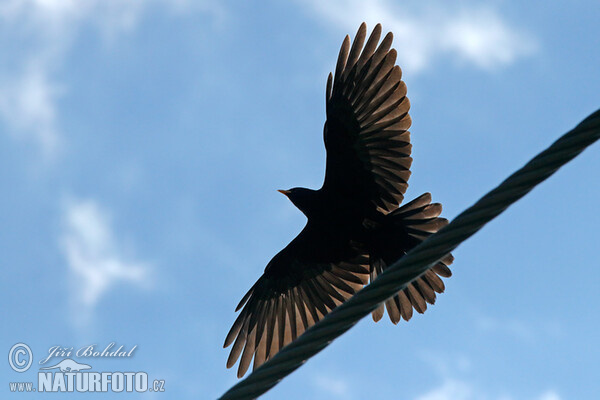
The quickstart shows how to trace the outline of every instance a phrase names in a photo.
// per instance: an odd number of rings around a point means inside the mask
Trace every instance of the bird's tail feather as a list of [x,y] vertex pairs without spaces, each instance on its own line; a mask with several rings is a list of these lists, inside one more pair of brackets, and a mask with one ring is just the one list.
[[[381,252],[370,255],[370,280],[372,281],[390,265],[429,236],[436,232],[449,222],[444,218],[439,218],[443,207],[438,203],[431,203],[431,193],[426,193],[390,213],[386,217],[388,221],[388,229],[398,234],[386,235],[397,243],[387,243],[384,248],[393,248],[392,252]],[[434,304],[436,299],[436,293],[442,293],[446,289],[441,277],[447,278],[452,275],[451,271],[448,266],[453,262],[454,257],[449,253],[424,274],[412,282],[403,290],[376,309],[372,314],[374,321],[379,321],[384,315],[384,304],[391,321],[396,325],[401,318],[407,321],[412,317],[413,308],[420,313],[425,313],[428,304]]]

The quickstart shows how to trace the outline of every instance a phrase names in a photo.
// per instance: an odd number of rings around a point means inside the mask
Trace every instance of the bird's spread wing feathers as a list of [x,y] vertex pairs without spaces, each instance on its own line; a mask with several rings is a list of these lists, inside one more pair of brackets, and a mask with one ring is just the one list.
[[[407,321],[413,316],[413,309],[420,313],[425,313],[428,304],[434,304],[436,299],[436,293],[443,293],[446,288],[441,278],[449,278],[452,274],[449,267],[455,258],[450,253],[444,257],[423,275],[412,282],[375,310],[372,315],[375,322],[379,321],[384,313],[384,304],[391,321],[396,325],[402,318]],[[390,213],[387,217],[409,236],[404,241],[403,246],[388,245],[391,251],[395,247],[404,247],[403,251],[408,251],[449,223],[447,219],[439,217],[442,210],[442,205],[438,203],[431,203],[431,197],[430,193],[426,193]],[[388,257],[376,254],[371,254],[370,261],[371,272],[370,277],[371,282],[388,267],[389,263],[395,262],[398,256]]]
[[368,258],[350,245],[333,244],[334,251],[322,252],[319,243],[329,246],[319,230],[308,225],[299,235],[269,263],[264,273],[243,298],[235,310],[242,309],[226,338],[224,348],[234,343],[227,362],[228,368],[234,365],[241,355],[238,371],[238,377],[243,377],[254,357],[254,368],[259,366],[337,306],[349,298],[366,284],[368,277]]
[[327,154],[326,175],[323,187],[325,191],[346,197],[350,196],[357,201],[372,204],[381,210],[388,211],[395,209],[402,200],[407,187],[412,159],[409,128],[412,122],[408,113],[410,104],[406,94],[406,85],[401,79],[401,69],[395,64],[396,50],[390,49],[393,36],[389,32],[377,47],[382,29],[378,23],[365,45],[366,26],[363,22],[358,31],[351,48],[348,35],[344,41],[340,51],[334,76],[329,75],[326,90],[327,120],[324,132],[324,138]]

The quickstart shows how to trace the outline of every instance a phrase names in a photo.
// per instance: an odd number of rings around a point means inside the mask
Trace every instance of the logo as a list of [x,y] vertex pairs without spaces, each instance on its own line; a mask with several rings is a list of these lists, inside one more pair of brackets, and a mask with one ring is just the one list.
[[[27,344],[21,343],[17,343],[10,349],[8,358],[11,368],[15,371],[21,373],[27,371],[30,367],[32,363],[33,359],[33,355],[31,350]],[[26,360],[20,357],[25,355],[27,355]]]
[[[104,348],[93,345],[84,346],[75,351],[74,347],[53,346],[47,350],[48,355],[38,361],[39,369],[37,373],[37,385],[32,382],[9,382],[10,392],[98,392],[102,393],[109,392],[117,393],[124,392],[164,392],[165,381],[161,379],[150,380],[147,372],[142,371],[134,372],[96,372],[87,359],[102,358],[106,359],[115,358],[120,359],[132,357],[137,345],[129,349],[122,346],[115,349],[116,345],[112,342]],[[11,347],[8,357],[9,364],[13,371],[22,373],[30,369],[34,358],[32,350],[27,344],[18,343]],[[77,361],[73,358],[82,358],[85,363]],[[57,358],[64,358],[58,362]]]
[[40,370],[47,370],[52,369],[59,368],[61,372],[78,372],[82,370],[91,369],[91,365],[77,363],[77,362],[71,359],[65,359],[54,366],[48,367],[40,368]]

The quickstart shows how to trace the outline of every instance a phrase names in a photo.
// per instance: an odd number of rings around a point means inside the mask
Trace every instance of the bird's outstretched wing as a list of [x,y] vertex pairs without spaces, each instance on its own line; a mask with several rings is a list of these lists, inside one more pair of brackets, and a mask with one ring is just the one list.
[[227,363],[229,369],[242,354],[238,369],[238,377],[243,377],[254,357],[254,368],[258,367],[338,305],[344,302],[367,283],[369,271],[367,257],[349,243],[339,242],[334,238],[326,234],[326,229],[309,223],[297,237],[285,248],[275,256],[267,266],[264,273],[241,300],[235,311],[243,308],[228,334],[223,347],[233,344]]
[[340,51],[334,76],[329,75],[326,92],[327,118],[324,131],[324,139],[327,152],[326,174],[323,188],[325,192],[353,199],[363,206],[374,206],[384,211],[394,210],[402,200],[407,187],[412,159],[409,128],[412,122],[408,113],[410,104],[406,94],[406,85],[401,79],[401,69],[395,64],[396,52],[391,46],[393,35],[389,32],[377,47],[381,34],[381,26],[377,24],[363,48],[366,36],[366,25],[362,23],[350,48],[350,37],[345,38]]

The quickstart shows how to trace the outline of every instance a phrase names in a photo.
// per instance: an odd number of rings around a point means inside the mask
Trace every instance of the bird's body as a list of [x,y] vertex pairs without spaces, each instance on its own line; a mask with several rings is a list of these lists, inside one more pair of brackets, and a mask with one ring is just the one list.
[[[319,190],[296,188],[281,191],[307,216],[307,224],[299,234],[268,263],[263,274],[241,300],[236,310],[243,308],[226,337],[225,346],[233,345],[227,364],[230,368],[241,355],[238,376],[245,374],[252,359],[256,368],[338,305],[345,301],[421,241],[448,222],[440,216],[441,204],[431,204],[431,196],[427,193],[400,207],[410,174],[411,158],[409,102],[399,66],[395,66],[396,51],[391,48],[392,36],[389,32],[378,46],[381,28],[378,24],[365,44],[366,26],[362,23],[351,48],[349,37],[345,38],[339,55],[335,75],[328,76],[326,93],[327,119],[324,129],[324,139],[327,155],[325,181]],[[448,265],[453,261],[450,254],[384,304],[393,323],[411,318],[413,309],[422,313],[445,288],[440,276],[447,277],[451,275]],[[383,315],[383,305],[372,314],[377,322]]]
[[[305,255],[319,260],[329,255],[335,260],[335,249],[339,249],[343,255],[345,249],[350,249],[354,246],[365,250],[369,254],[378,248],[382,238],[387,238],[391,232],[401,237],[400,241],[407,241],[408,237],[405,231],[393,227],[391,218],[374,207],[365,207],[361,204],[355,202],[350,198],[329,193],[322,188],[318,190],[314,190],[303,188],[294,188],[284,192],[295,206],[304,213],[307,218],[307,226],[309,230],[318,230],[324,240],[320,242],[310,242],[311,250],[306,254],[296,250],[298,256]],[[292,242],[281,252],[287,252],[288,247],[295,248],[297,243]],[[403,254],[399,253],[395,259],[399,258]],[[267,267],[267,272],[270,265],[276,265],[270,263]]]

